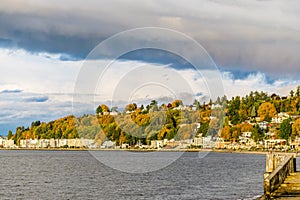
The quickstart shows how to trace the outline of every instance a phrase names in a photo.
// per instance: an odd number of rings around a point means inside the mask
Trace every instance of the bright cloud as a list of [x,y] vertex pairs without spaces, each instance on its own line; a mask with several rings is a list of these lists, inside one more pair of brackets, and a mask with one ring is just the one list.
[[[199,72],[192,69],[175,69],[168,65],[154,64],[135,61],[114,61],[107,69],[98,80],[97,85],[93,85],[94,92],[88,94],[83,91],[81,95],[85,96],[84,101],[73,102],[74,87],[78,82],[77,77],[83,65],[83,61],[60,61],[60,55],[42,54],[31,54],[22,50],[16,50],[0,49],[0,57],[1,61],[0,74],[0,134],[5,135],[8,129],[13,129],[19,125],[29,126],[31,122],[37,120],[48,121],[74,113],[78,114],[89,113],[93,113],[96,105],[100,103],[110,104],[112,101],[114,106],[122,107],[129,102],[148,103],[153,99],[158,99],[161,103],[172,100],[177,98],[182,99],[187,103],[191,103],[195,97],[206,102],[212,97],[219,94],[218,91],[210,91],[209,84],[221,81],[223,88],[220,88],[220,92],[224,91],[228,97],[239,95],[245,95],[254,90],[263,91],[270,93],[274,92],[283,95],[287,95],[291,89],[295,89],[297,85],[300,85],[300,81],[292,81],[285,79],[278,79],[269,84],[264,73],[251,73],[247,76],[241,79],[236,79],[233,74],[229,71],[224,72],[203,70]],[[95,68],[91,68],[91,73],[97,73],[96,69],[101,69],[105,68],[103,60],[86,61],[95,64]],[[88,84],[89,76],[81,84]]]

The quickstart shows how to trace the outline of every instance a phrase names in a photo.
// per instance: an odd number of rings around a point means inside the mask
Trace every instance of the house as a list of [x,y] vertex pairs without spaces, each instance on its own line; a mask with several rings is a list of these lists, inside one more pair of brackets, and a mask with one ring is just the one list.
[[194,146],[201,147],[203,146],[203,141],[202,137],[195,137],[192,142],[193,147]]
[[14,143],[14,140],[9,139],[11,140],[6,139],[8,138],[3,139],[1,138],[2,141],[0,141],[0,146],[1,144],[3,148],[12,148],[16,147]]
[[163,147],[164,145],[164,141],[162,140],[152,140],[151,142],[151,146],[150,144],[151,148],[155,148],[156,149],[157,148],[158,149]]
[[27,144],[26,140],[22,139],[21,138],[19,147],[24,148],[28,147],[27,146]]
[[59,147],[58,144],[58,139],[51,138],[49,141],[49,145],[51,148],[55,148]]
[[39,143],[38,139],[28,139],[24,140],[20,140],[20,147],[23,148],[38,148],[38,143]]
[[268,122],[264,121],[260,122],[258,124],[261,129],[267,129],[268,125]]
[[50,145],[50,140],[48,139],[41,139],[39,140],[38,141],[38,148],[48,148]]
[[211,109],[215,109],[222,108],[222,105],[218,104],[212,104]]
[[299,136],[295,136],[297,137],[292,141],[290,145],[292,149],[294,149],[298,151],[300,150],[300,137]]
[[286,146],[287,142],[285,139],[271,139],[267,140],[264,140],[264,147],[268,149],[271,148],[283,148],[281,147]]
[[281,113],[278,113],[276,117],[273,117],[271,122],[274,123],[275,123],[279,124],[283,122],[283,120],[290,118],[290,115],[284,112],[279,112]]
[[58,146],[59,147],[64,147],[68,146],[68,139],[59,139]]
[[182,110],[180,111],[186,110],[186,107],[182,105],[178,105],[180,106],[173,108],[173,110]]
[[3,148],[3,140],[4,140],[1,136],[0,138],[0,148]]
[[275,138],[276,137],[276,133],[274,132],[268,131],[270,132],[265,133],[265,136],[267,136],[271,138]]
[[227,142],[220,140],[216,142],[216,147],[214,148],[219,149],[225,149],[227,145],[228,146],[230,143],[231,142]]
[[129,148],[129,144],[127,143],[123,143],[121,146],[122,149],[125,149]]
[[191,107],[191,111],[197,111],[197,106],[193,105]]
[[242,132],[242,137],[251,138],[252,134],[252,132]]
[[109,113],[111,116],[117,116],[119,113],[115,111],[113,111]]
[[114,148],[116,144],[116,143],[110,140],[103,142],[101,146],[99,147],[103,149],[106,148]]
[[201,147],[206,148],[214,148],[216,147],[217,139],[215,137],[209,136],[205,136],[207,137],[203,137],[203,146]]

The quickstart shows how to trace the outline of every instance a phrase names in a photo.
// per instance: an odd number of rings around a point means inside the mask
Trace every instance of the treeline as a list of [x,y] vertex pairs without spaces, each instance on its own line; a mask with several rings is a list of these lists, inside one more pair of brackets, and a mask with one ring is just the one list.
[[[281,112],[285,112],[291,115],[299,115],[300,111],[300,86],[295,91],[291,91],[289,97],[281,97],[276,94],[269,95],[263,92],[252,92],[244,97],[236,96],[229,100],[225,96],[218,98],[214,103],[211,99],[208,103],[196,101],[191,105],[185,106],[181,100],[176,100],[170,103],[159,105],[156,100],[152,100],[149,105],[138,105],[134,103],[127,105],[120,113],[117,107],[110,108],[106,105],[98,105],[95,115],[86,115],[79,117],[69,116],[46,123],[38,121],[33,122],[29,128],[18,127],[13,135],[10,130],[8,137],[14,139],[17,145],[21,139],[36,139],[63,138],[67,139],[85,137],[83,138],[95,139],[99,144],[108,139],[114,141],[119,145],[124,143],[133,144],[140,142],[144,144],[149,144],[151,140],[172,139],[178,140],[191,138],[198,134],[207,135],[214,135],[219,134],[224,140],[237,140],[241,133],[246,131],[250,131],[256,141],[264,137],[264,132],[256,125],[253,126],[248,123],[244,123],[246,120],[255,123],[258,116],[262,120],[270,122],[272,118]],[[298,127],[291,127],[291,132],[288,137],[290,138],[292,131],[294,135],[298,135]],[[280,127],[276,127],[276,131],[280,134]],[[286,135],[281,134],[286,139]]]
[[[245,131],[252,133],[252,137],[256,142],[264,138],[265,138],[266,133],[270,132],[274,133],[273,137],[278,138],[287,139],[300,135],[300,121],[299,117],[300,111],[300,86],[295,90],[290,91],[290,95],[287,97],[281,97],[274,93],[272,95],[262,92],[252,92],[248,95],[242,98],[238,96],[233,98],[227,102],[226,115],[226,119],[220,134],[223,139],[229,141],[238,141],[239,137]],[[274,123],[266,128],[263,129],[256,124],[255,125],[258,116],[259,121],[265,121],[270,123],[274,117],[277,117],[280,112],[285,113],[291,117],[285,120],[280,124]],[[243,123],[247,120],[254,125]]]

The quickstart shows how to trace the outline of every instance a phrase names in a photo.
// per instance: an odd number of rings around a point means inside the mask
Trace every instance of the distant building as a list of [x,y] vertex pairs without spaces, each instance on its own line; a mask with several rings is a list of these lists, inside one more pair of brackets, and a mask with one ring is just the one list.
[[284,112],[279,112],[281,113],[278,113],[276,117],[273,117],[271,122],[277,124],[279,124],[283,122],[283,120],[291,118],[290,117],[290,115],[289,114]]
[[113,111],[109,113],[111,116],[117,116],[119,113],[115,111]]
[[123,143],[121,146],[122,149],[125,149],[129,148],[129,144],[127,143]]
[[14,144],[14,140],[10,140],[12,139],[8,140],[7,138],[1,138],[0,136],[0,148],[14,148],[17,146]]
[[99,147],[103,149],[106,148],[114,148],[116,144],[116,143],[110,140],[103,142],[101,146]]
[[155,148],[156,149],[157,148],[158,149],[163,147],[164,145],[164,141],[162,140],[152,140],[151,142],[151,146],[150,144],[151,148]]
[[56,139],[53,138],[49,139],[24,139],[20,140],[20,144],[19,147],[22,148],[57,148],[64,147],[83,148],[83,147],[90,148],[94,148],[95,146],[95,141],[92,139],[77,138],[75,139]]
[[205,148],[210,148],[208,149],[212,148],[215,148],[216,147],[217,139],[217,138],[210,136],[205,136],[207,137],[203,137],[203,143],[202,147]]
[[260,122],[258,124],[261,129],[267,129],[268,125],[268,122],[264,121]]
[[297,137],[292,141],[290,145],[292,149],[294,149],[298,151],[300,150],[300,137],[299,136],[295,136]]
[[182,110],[180,111],[186,110],[186,107],[182,105],[178,105],[180,106],[173,108],[173,110]]
[[287,144],[287,141],[284,139],[270,139],[268,140],[264,140],[264,147],[269,149],[270,148],[281,148]]
[[203,143],[203,141],[202,137],[195,137],[193,140],[192,144],[193,146],[202,147]]

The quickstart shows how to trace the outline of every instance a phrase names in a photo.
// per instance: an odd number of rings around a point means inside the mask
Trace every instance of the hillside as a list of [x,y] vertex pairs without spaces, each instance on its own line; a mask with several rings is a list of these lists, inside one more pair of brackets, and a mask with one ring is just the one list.
[[[275,94],[269,95],[263,92],[252,92],[244,97],[237,96],[228,101],[226,96],[219,98],[214,102],[205,103],[195,100],[192,105],[184,105],[180,99],[167,104],[158,105],[158,102],[154,100],[148,105],[136,105],[135,103],[127,105],[123,111],[118,112],[117,108],[110,108],[105,105],[100,105],[96,110],[95,114],[85,115],[80,117],[68,116],[47,123],[38,121],[33,122],[29,128],[17,127],[15,134],[9,133],[8,137],[15,140],[16,145],[22,139],[48,139],[52,138],[59,139],[85,138],[94,139],[100,144],[107,139],[115,141],[117,145],[125,143],[132,145],[138,142],[145,144],[149,144],[151,140],[171,139],[180,140],[192,138],[197,134],[206,135],[218,135],[226,141],[236,141],[244,131],[252,132],[252,136],[255,141],[261,140],[265,137],[265,133],[271,129],[275,134],[277,138],[283,138],[287,139],[300,134],[300,123],[297,119],[300,112],[300,86],[295,91],[291,91],[289,97],[281,97]],[[262,121],[270,122],[280,115],[278,113],[285,113],[288,117],[288,123],[292,127],[287,126],[287,121],[279,123],[275,123],[266,130],[261,130],[256,123]]]

